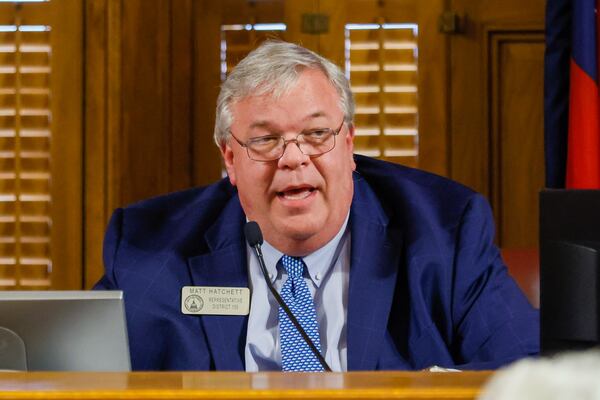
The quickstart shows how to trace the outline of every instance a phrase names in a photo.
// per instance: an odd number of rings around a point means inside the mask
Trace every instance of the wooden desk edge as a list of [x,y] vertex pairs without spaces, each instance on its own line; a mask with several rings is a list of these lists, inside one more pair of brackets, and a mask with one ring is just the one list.
[[[373,399],[475,399],[492,372],[437,373],[417,372],[372,372],[325,375],[268,373],[248,374],[243,373],[165,372],[161,373],[16,373],[0,374],[0,399],[83,399],[87,400],[124,399],[242,399]],[[261,387],[254,387],[256,380],[261,380]],[[341,387],[329,387],[332,380]]]

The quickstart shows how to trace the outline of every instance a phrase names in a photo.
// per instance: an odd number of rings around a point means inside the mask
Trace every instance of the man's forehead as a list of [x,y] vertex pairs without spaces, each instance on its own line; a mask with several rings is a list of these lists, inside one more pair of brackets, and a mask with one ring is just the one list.
[[290,107],[277,109],[277,105],[273,103],[263,103],[244,102],[235,104],[231,109],[232,124],[245,129],[286,129],[294,127],[300,128],[310,124],[326,124],[339,119],[339,114],[343,113],[342,108],[336,104],[334,105],[327,105],[316,102],[307,106],[298,105],[298,108],[290,109]]
[[[256,115],[255,117],[249,125],[250,128],[268,128],[275,127],[279,125],[279,121],[262,116]],[[308,113],[305,117],[300,119],[300,122],[310,122],[315,120],[327,118],[330,114],[325,111],[315,111],[317,112]]]

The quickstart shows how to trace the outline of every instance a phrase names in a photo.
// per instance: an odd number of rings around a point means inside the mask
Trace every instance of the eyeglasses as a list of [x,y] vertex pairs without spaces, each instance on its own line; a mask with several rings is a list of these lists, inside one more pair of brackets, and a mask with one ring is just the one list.
[[230,132],[231,136],[237,141],[239,145],[246,148],[248,156],[251,160],[264,162],[278,160],[283,156],[288,143],[294,142],[303,154],[312,157],[319,156],[332,150],[335,146],[335,138],[340,132],[344,123],[344,119],[337,130],[326,128],[316,129],[303,132],[299,134],[293,139],[286,140],[281,135],[269,135],[252,138],[245,142],[241,141]]

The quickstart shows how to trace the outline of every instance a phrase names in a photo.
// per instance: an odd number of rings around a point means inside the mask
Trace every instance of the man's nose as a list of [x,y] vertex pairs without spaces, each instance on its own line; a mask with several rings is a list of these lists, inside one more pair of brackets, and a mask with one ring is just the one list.
[[295,138],[290,140],[286,140],[284,146],[284,152],[278,163],[280,168],[289,168],[293,169],[305,164],[311,159],[301,151],[298,142]]

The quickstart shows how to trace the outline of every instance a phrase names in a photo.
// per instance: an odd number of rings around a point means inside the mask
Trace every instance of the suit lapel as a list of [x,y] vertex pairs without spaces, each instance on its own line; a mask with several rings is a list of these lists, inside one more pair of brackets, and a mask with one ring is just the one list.
[[402,236],[399,229],[391,226],[376,197],[367,184],[359,178],[355,183],[355,191],[351,212],[351,263],[348,296],[348,316],[347,327],[348,349],[348,370],[372,370],[376,368],[387,325],[397,278],[397,271],[402,248]]
[[[210,249],[209,253],[189,258],[188,260],[193,286],[200,286],[248,287],[248,279],[245,243],[242,232],[245,219],[237,195],[229,201],[217,222],[206,232],[205,239]],[[245,370],[244,356],[248,316],[208,315],[200,316],[205,330],[214,362],[216,370]]]

